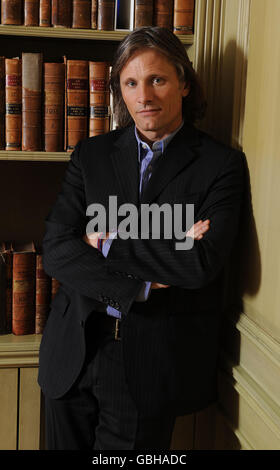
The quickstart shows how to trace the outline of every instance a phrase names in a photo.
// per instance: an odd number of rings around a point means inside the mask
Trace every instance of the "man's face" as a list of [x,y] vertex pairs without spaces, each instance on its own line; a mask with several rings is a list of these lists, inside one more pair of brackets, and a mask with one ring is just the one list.
[[140,134],[144,140],[151,141],[159,140],[165,137],[176,129],[182,123],[182,98],[188,95],[189,91],[185,84],[179,81],[176,69],[162,53],[152,49],[144,49],[134,54],[123,68],[120,74],[120,81],[122,96],[125,103],[130,114],[133,119]]

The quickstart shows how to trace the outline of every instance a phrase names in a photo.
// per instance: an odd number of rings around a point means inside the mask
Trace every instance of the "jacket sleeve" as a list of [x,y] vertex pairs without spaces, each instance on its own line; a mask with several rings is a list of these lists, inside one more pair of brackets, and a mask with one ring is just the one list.
[[114,240],[106,261],[109,270],[113,272],[115,270],[128,272],[143,279],[183,288],[194,289],[202,288],[216,278],[223,266],[229,254],[238,230],[239,216],[243,194],[244,182],[244,154],[231,149],[226,162],[210,188],[196,216],[195,221],[210,219],[210,229],[200,241],[195,240],[191,249],[178,251],[175,247],[176,239],[132,239],[124,240],[119,237]]
[[132,274],[122,274],[109,271],[103,254],[83,241],[82,237],[86,232],[86,204],[83,178],[80,166],[80,159],[81,143],[79,143],[72,154],[64,179],[61,190],[54,205],[46,219],[46,231],[43,241],[43,264],[45,272],[59,281],[67,288],[73,289],[86,296],[122,311],[125,316],[128,312],[130,307],[142,286],[143,282]]

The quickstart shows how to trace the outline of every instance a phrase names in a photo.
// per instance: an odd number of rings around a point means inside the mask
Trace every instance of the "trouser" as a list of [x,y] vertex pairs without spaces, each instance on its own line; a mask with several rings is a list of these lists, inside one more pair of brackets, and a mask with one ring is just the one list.
[[48,450],[103,450],[160,449],[165,450],[169,449],[176,417],[167,413],[163,415],[151,417],[141,416],[136,407],[126,385],[122,352],[122,340],[116,340],[106,326],[104,331],[104,317],[106,325],[115,320],[106,318],[102,313],[102,326],[96,329],[96,319],[93,330],[89,321],[86,331],[87,356],[83,369],[79,377],[70,390],[62,397],[58,399],[51,399],[45,396],[46,424],[46,444]]

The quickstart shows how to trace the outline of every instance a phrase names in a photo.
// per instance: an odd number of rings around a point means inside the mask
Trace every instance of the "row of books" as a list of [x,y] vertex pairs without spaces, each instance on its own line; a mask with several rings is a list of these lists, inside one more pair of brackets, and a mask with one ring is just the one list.
[[0,242],[0,334],[7,334],[12,333],[16,335],[37,334],[42,334],[45,326],[50,308],[50,303],[57,291],[60,283],[55,279],[51,278],[44,272],[42,264],[42,255],[39,248],[32,242],[23,244],[8,242]]
[[54,27],[80,28],[104,30],[132,30],[137,27],[148,26],[152,25],[166,27],[172,30],[177,34],[192,34],[193,30],[194,8],[194,0],[1,0],[1,23],[4,25],[16,25]]
[[108,132],[114,124],[111,112],[111,95],[109,89],[110,64],[106,62],[99,62],[83,60],[68,60],[64,57],[64,63],[43,63],[43,53],[22,53],[22,58],[10,58],[0,57],[0,148],[9,151],[45,151],[49,152],[72,151],[77,143],[83,139]]

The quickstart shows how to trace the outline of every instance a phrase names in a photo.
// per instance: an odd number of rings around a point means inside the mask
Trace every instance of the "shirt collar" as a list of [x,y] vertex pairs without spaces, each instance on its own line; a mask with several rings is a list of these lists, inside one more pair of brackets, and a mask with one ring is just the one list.
[[141,151],[143,148],[148,151],[157,152],[163,153],[167,146],[180,129],[182,128],[184,124],[184,120],[183,120],[179,127],[165,138],[159,141],[154,142],[151,147],[139,137],[138,132],[136,126],[135,127],[135,135],[138,145],[138,156],[140,160]]

